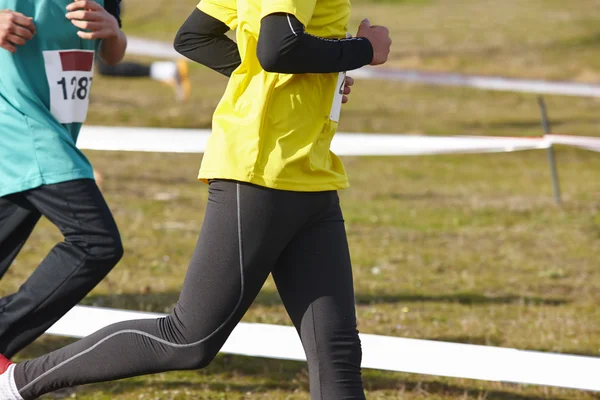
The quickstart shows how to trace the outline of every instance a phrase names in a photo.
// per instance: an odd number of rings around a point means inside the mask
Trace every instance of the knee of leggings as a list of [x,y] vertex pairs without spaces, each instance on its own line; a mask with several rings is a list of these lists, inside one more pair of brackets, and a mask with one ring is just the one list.
[[106,242],[102,247],[97,249],[95,256],[98,261],[103,261],[107,268],[111,268],[115,266],[120,260],[123,257],[124,251],[120,236],[116,235],[116,236],[108,238]]
[[194,328],[191,324],[186,323],[187,319],[185,313],[180,309],[178,304],[171,315],[164,318],[158,319],[159,329],[164,339],[171,343],[177,343],[166,352],[169,354],[167,362],[170,369],[183,370],[195,370],[204,368],[210,364],[216,356],[221,348],[223,343],[221,339],[214,337],[199,343],[203,338],[198,336]]
[[205,344],[200,345],[187,348],[181,348],[174,352],[172,361],[176,369],[181,370],[196,370],[205,368],[212,362],[218,353],[218,349],[216,350]]
[[107,232],[106,234],[87,240],[82,250],[86,253],[88,260],[109,270],[113,268],[121,259],[124,253],[122,242],[118,231],[113,232]]
[[113,266],[117,264],[120,261],[124,254],[124,250],[120,235],[117,235],[115,239],[111,248],[110,257],[109,257],[113,263]]

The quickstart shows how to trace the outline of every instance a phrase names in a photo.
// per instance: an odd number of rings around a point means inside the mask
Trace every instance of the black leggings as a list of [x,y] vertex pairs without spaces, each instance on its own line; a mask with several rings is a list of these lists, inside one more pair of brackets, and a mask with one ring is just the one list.
[[220,180],[211,182],[206,214],[198,242],[185,278],[179,300],[173,312],[165,318],[124,322],[107,327],[82,340],[39,358],[16,365],[15,381],[24,399],[33,399],[45,393],[62,388],[172,370],[186,370],[204,368],[213,360],[232,331],[257,296],[268,275],[272,273],[282,300],[300,336],[308,360],[312,400],[365,399],[360,371],[361,351],[356,323],[352,273],[343,219],[336,192],[305,193],[274,190],[247,184]]

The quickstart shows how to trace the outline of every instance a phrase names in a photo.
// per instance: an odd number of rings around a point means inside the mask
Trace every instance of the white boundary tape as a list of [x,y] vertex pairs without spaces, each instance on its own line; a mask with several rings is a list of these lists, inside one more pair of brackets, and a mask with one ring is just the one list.
[[[597,375],[600,370],[600,358],[536,352],[494,347],[391,337],[367,334],[362,334],[363,368],[493,381],[553,386],[567,388],[600,391],[600,380]],[[223,347],[221,352],[248,356],[293,360],[306,360],[296,329],[292,327],[263,324],[239,323]],[[48,334],[79,338],[90,334],[112,323],[134,319],[160,318],[165,315],[159,314],[91,307],[77,306],[47,331]]]
[[[349,73],[352,77],[362,79],[376,79],[411,82],[447,86],[454,86],[469,87],[478,89],[556,95],[591,97],[600,97],[600,84],[593,84],[569,82],[558,82],[539,80],[516,79],[488,76],[465,75],[448,73],[428,72],[422,71],[365,67]],[[170,43],[132,37],[128,39],[128,47],[126,51],[130,54],[171,59],[183,57],[175,51]]]
[[592,151],[600,152],[600,138],[592,137],[580,136],[558,135],[549,135],[545,137],[553,144],[566,145],[574,146],[581,148]]
[[[507,152],[523,150],[544,149],[553,144],[569,145],[591,150],[600,151],[600,138],[557,135],[552,135],[536,138],[466,136],[430,136],[387,134],[337,133],[331,147],[333,152],[341,156],[391,156],[466,153]],[[97,150],[187,153],[203,153],[210,134],[209,130],[153,128],[107,127],[97,126],[83,126],[77,145],[82,149]]]

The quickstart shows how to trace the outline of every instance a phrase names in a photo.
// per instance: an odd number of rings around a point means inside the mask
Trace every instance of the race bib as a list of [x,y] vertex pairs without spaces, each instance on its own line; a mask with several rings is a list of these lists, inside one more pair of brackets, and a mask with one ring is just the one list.
[[61,50],[57,51],[43,51],[46,73],[50,91],[50,110],[53,116],[62,124],[77,123],[83,123],[86,119],[93,76],[94,62],[94,51],[88,50]]
[[336,84],[334,96],[330,114],[330,120],[335,122],[339,122],[344,91],[345,81],[346,75],[345,71],[338,74],[338,79]]
[[[340,116],[343,96],[344,94],[345,81],[346,77],[346,72],[341,72],[338,74],[338,78],[333,99],[330,115],[330,120],[334,121],[339,123]],[[346,38],[351,38],[352,36],[348,33],[346,33]]]

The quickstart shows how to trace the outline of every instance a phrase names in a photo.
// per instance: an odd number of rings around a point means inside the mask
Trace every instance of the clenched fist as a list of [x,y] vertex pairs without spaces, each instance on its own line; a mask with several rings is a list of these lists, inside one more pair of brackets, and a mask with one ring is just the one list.
[[2,10],[0,13],[0,47],[12,53],[17,52],[17,46],[21,46],[25,45],[27,41],[32,39],[36,32],[36,28],[33,22],[33,19],[20,13],[9,10]]
[[371,25],[368,19],[364,19],[361,23],[358,30],[357,37],[363,37],[369,40],[373,48],[373,59],[370,65],[379,65],[383,64],[387,61],[392,41],[390,37],[388,28],[381,26]]
[[68,13],[65,15],[75,26],[81,29],[78,33],[79,37],[90,40],[99,39],[106,39],[118,36],[120,32],[119,24],[115,18],[110,14],[100,5],[94,1],[90,0],[77,0],[67,6]]

